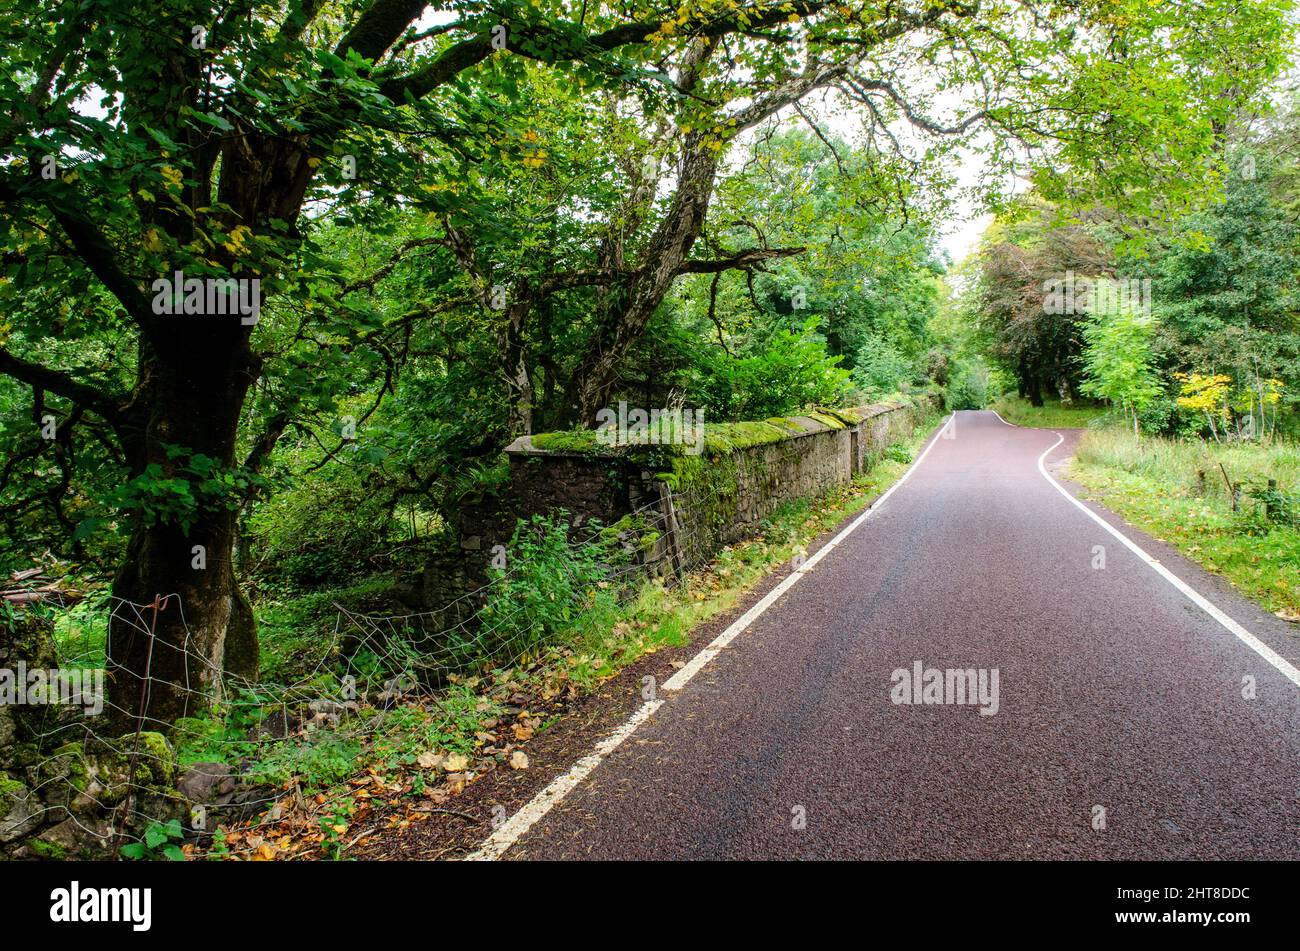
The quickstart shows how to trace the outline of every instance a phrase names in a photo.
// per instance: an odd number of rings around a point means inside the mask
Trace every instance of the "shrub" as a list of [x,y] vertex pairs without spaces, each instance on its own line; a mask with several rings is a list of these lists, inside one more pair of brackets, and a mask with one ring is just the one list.
[[613,617],[618,605],[617,575],[630,561],[614,530],[596,528],[587,540],[574,542],[570,537],[570,527],[562,510],[554,517],[538,515],[518,522],[507,551],[506,567],[489,570],[492,587],[487,601],[479,614],[479,630],[452,649],[466,661],[521,655],[541,645],[577,636]]

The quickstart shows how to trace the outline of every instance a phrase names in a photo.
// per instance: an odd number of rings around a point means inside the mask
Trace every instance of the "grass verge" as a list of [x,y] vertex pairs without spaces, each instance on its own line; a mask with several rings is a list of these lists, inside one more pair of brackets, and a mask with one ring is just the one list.
[[[1211,572],[1218,573],[1259,604],[1289,620],[1300,619],[1300,526],[1296,519],[1296,493],[1300,486],[1300,448],[1293,445],[1260,446],[1251,444],[1220,445],[1196,440],[1179,441],[1150,437],[1139,438],[1119,429],[1096,429],[1084,434],[1070,467],[1070,476],[1089,490],[1089,494],[1149,534],[1172,545]],[[1238,505],[1234,512],[1228,482],[1240,484]],[[1271,495],[1266,488],[1269,478],[1277,481],[1279,489]]]
[[1109,407],[1085,403],[1062,405],[1059,400],[1046,400],[1043,406],[1035,407],[1027,400],[1009,394],[1001,397],[989,407],[1000,414],[1007,422],[1023,427],[1056,429],[1063,428],[1086,428],[1109,413]]

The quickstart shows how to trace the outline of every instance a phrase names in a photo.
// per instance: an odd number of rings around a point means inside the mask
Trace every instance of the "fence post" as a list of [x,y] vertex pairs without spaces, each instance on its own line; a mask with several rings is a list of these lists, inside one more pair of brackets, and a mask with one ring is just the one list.
[[680,579],[685,573],[685,558],[682,550],[678,518],[673,499],[672,491],[666,483],[660,482],[655,484],[659,494],[661,509],[665,524],[665,532],[673,574]]

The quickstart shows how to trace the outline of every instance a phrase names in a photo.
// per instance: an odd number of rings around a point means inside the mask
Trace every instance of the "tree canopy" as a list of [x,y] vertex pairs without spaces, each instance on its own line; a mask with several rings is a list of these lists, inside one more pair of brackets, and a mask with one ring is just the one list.
[[[598,411],[632,390],[655,400],[686,399],[735,419],[909,385],[929,372],[937,272],[933,224],[952,199],[952,159],[965,147],[984,158],[981,198],[1004,208],[1009,176],[1028,177],[1044,200],[1066,210],[1106,204],[1124,248],[1156,222],[1183,216],[1225,187],[1225,136],[1284,64],[1290,4],[1273,0],[1043,2],[712,0],[682,3],[361,1],[6,3],[0,24],[10,69],[0,80],[0,349],[5,557],[15,564],[41,546],[114,567],[113,597],[128,604],[177,593],[186,615],[160,618],[157,651],[125,634],[109,643],[114,687],[130,696],[150,669],[149,717],[180,715],[190,694],[165,684],[217,685],[224,672],[255,676],[259,660],[253,614],[236,575],[240,531],[283,494],[321,481],[359,506],[413,500],[434,516],[520,432],[591,425]],[[1022,333],[1044,374],[1059,374],[1074,345],[1039,327]],[[1215,282],[1203,262],[1177,270],[1189,281]],[[1260,276],[1262,261],[1231,261]]]

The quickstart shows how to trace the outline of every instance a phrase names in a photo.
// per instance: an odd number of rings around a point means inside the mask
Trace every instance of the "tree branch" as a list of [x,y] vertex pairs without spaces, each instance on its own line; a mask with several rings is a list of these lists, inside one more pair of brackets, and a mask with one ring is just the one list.
[[684,261],[677,269],[676,274],[697,274],[718,273],[726,270],[750,268],[767,260],[798,255],[806,251],[806,247],[791,247],[789,248],[765,248],[744,250],[719,259]]
[[366,59],[377,60],[398,40],[412,23],[417,20],[427,5],[427,0],[377,0],[366,10],[338,44],[334,54],[345,59],[349,52],[354,52]]
[[[507,45],[512,52],[545,62],[581,59],[594,53],[610,52],[626,45],[644,43],[647,36],[659,31],[663,17],[622,24],[593,35],[583,36],[574,29],[561,30],[552,25],[511,28],[507,23]],[[456,43],[446,48],[422,68],[407,76],[394,78],[381,85],[382,93],[397,102],[403,102],[408,94],[415,99],[421,98],[467,69],[485,60],[495,52],[490,34],[483,34]],[[743,29],[752,31],[786,22],[792,14],[807,18],[831,5],[827,0],[798,0],[757,13],[752,7],[739,9],[724,16],[700,14],[679,27],[679,35],[713,39]]]
[[6,349],[0,347],[0,372],[19,381],[51,392],[93,412],[115,426],[125,419],[121,407],[123,397],[109,393],[91,384],[76,380],[64,372],[16,357]]

